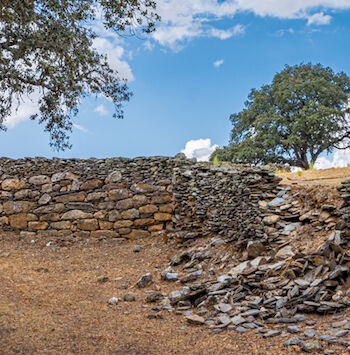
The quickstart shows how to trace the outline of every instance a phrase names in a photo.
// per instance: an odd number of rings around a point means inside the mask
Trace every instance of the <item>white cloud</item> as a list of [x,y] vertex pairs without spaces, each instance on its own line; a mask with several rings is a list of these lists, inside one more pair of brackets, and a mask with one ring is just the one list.
[[78,124],[74,123],[72,124],[74,128],[81,131],[85,133],[88,133],[88,130],[84,127]]
[[13,103],[13,108],[11,114],[5,119],[4,124],[7,128],[12,128],[21,122],[29,119],[30,116],[39,113],[39,108],[38,103],[40,95],[38,90],[36,90],[30,95],[25,95],[21,98],[19,102],[15,101]]
[[333,156],[332,160],[322,157],[318,158],[314,166],[315,169],[323,169],[336,168],[347,167],[350,163],[350,149],[346,149],[344,150],[336,150]]
[[105,116],[108,115],[109,112],[108,111],[103,104],[101,104],[97,106],[94,110],[94,112],[95,112],[101,115],[101,116]]
[[209,139],[205,139],[191,140],[187,142],[185,147],[181,152],[185,154],[187,158],[195,158],[199,161],[208,161],[210,157],[210,156],[215,150],[218,146],[219,145],[213,144],[215,145],[211,145],[211,139],[207,138]]
[[285,36],[283,35],[290,33],[288,34],[292,34],[294,33],[294,29],[292,28],[288,28],[290,29],[281,29],[275,32],[275,35],[278,37],[280,37]]
[[308,26],[313,25],[326,25],[330,23],[332,18],[331,16],[327,15],[326,15],[322,12],[318,13],[316,13],[309,17],[308,20],[307,24]]
[[121,79],[125,79],[129,81],[133,81],[134,79],[131,69],[128,63],[122,60],[124,53],[124,48],[119,45],[116,41],[101,37],[99,38],[95,38],[93,42],[93,46],[96,50],[102,54],[106,55],[110,67],[118,72]]
[[213,66],[217,68],[221,66],[224,62],[224,60],[222,59],[220,60],[218,60],[213,63]]
[[330,11],[350,8],[350,0],[223,0],[157,0],[157,10],[163,20],[157,31],[153,34],[153,38],[161,44],[177,50],[181,47],[178,42],[188,41],[196,37],[214,37],[222,39],[227,39],[240,34],[244,34],[244,26],[240,25],[233,26],[233,29],[217,29],[213,24],[216,20],[229,19],[240,13],[251,13],[261,17],[273,17],[283,19],[298,19],[307,20],[308,25],[324,25],[329,23],[332,17],[322,12],[313,13],[321,8]]

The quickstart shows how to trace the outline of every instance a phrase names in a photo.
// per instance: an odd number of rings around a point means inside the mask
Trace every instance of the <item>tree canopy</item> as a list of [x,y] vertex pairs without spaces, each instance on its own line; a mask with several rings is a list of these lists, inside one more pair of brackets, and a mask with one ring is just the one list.
[[50,133],[52,146],[59,151],[69,147],[69,134],[72,128],[72,118],[76,115],[82,98],[88,95],[102,95],[113,102],[115,106],[115,117],[123,118],[122,103],[129,100],[131,94],[128,89],[125,81],[109,65],[106,57],[97,52],[92,45],[96,35],[93,29],[97,20],[102,21],[105,28],[121,33],[151,33],[160,17],[155,13],[156,3],[150,0],[1,0],[0,7],[0,129],[7,129],[3,122],[21,102],[22,98],[36,92],[39,96],[39,114],[31,116],[45,126],[45,131]]
[[293,66],[286,66],[284,70],[276,74],[271,84],[262,86],[260,90],[252,89],[245,104],[245,108],[241,112],[233,114],[230,117],[233,127],[229,146],[217,150],[214,154],[221,160],[252,164],[285,163],[307,169],[312,165],[323,151],[330,153],[334,148],[345,149],[350,147],[349,97],[350,89],[350,79],[344,72],[334,73],[332,69],[321,65],[302,64]]

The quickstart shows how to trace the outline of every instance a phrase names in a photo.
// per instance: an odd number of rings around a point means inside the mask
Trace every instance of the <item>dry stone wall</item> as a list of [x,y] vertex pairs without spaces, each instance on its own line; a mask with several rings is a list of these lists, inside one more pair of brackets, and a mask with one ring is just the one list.
[[179,165],[184,166],[193,164],[193,161],[161,157],[126,159],[121,158],[80,160],[76,159],[49,159],[40,158],[16,160],[0,158],[1,175],[0,206],[0,222],[2,229],[19,230],[23,234],[33,233],[61,237],[72,236],[81,237],[90,236],[99,238],[112,237],[123,237],[128,238],[147,237],[154,233],[170,228],[174,207],[171,181],[173,169]]
[[77,159],[59,159],[31,158],[16,160],[4,158],[0,159],[0,224],[3,230],[18,230],[24,235],[39,234],[64,238],[68,236],[106,238],[112,237],[135,238],[149,237],[153,234],[166,231],[178,238],[185,240],[207,235],[222,235],[240,245],[245,246],[249,240],[262,239],[265,233],[263,220],[266,214],[261,207],[261,201],[269,201],[275,197],[279,190],[279,179],[267,168],[251,168],[239,166],[214,166],[208,163],[198,163],[180,156],[174,158],[160,157],[126,159],[122,158],[81,160]]
[[237,246],[244,246],[251,240],[265,238],[263,219],[265,215],[261,207],[261,201],[269,201],[274,198],[279,191],[278,186],[280,179],[276,177],[272,171],[265,167],[257,168],[251,168],[239,166],[214,166],[203,163],[199,163],[188,167],[181,167],[174,169],[174,183],[173,188],[176,204],[174,219],[177,238],[189,239],[210,234],[224,235],[228,241],[234,241]]

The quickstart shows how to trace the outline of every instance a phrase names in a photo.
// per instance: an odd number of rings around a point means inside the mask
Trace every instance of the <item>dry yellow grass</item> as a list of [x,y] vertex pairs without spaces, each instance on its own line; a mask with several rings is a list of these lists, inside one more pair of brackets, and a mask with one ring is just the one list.
[[314,185],[318,185],[316,184],[337,186],[344,180],[350,179],[350,166],[345,168],[336,168],[321,170],[312,170],[302,171],[301,174],[296,172],[292,173],[278,173],[277,175],[283,179],[282,182],[283,184]]

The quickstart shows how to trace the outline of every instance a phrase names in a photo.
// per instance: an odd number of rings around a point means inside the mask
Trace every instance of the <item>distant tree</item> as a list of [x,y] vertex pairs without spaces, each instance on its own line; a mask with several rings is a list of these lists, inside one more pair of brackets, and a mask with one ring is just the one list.
[[98,17],[102,19],[104,27],[120,33],[152,32],[159,17],[155,12],[156,2],[149,0],[1,0],[0,5],[0,129],[6,129],[4,121],[21,101],[22,96],[38,91],[40,95],[39,108],[39,115],[32,116],[31,120],[38,118],[39,123],[45,124],[45,131],[50,133],[52,146],[59,150],[70,147],[68,135],[72,127],[72,119],[77,113],[77,108],[82,98],[90,94],[102,94],[116,105],[114,117],[123,118],[122,102],[129,100],[131,94],[128,90],[125,81],[121,80],[117,72],[111,69],[105,57],[92,48],[92,42],[96,36],[93,27]]
[[293,66],[286,66],[282,72],[276,74],[271,84],[263,86],[260,90],[252,89],[245,104],[244,110],[229,117],[234,127],[232,128],[230,146],[216,150],[213,154],[221,160],[232,161],[238,163],[260,164],[273,163],[286,163],[306,169],[315,162],[319,155],[326,150],[329,154],[334,148],[345,149],[350,147],[349,97],[350,91],[350,79],[344,72],[334,73],[331,68],[320,65],[304,64]]

